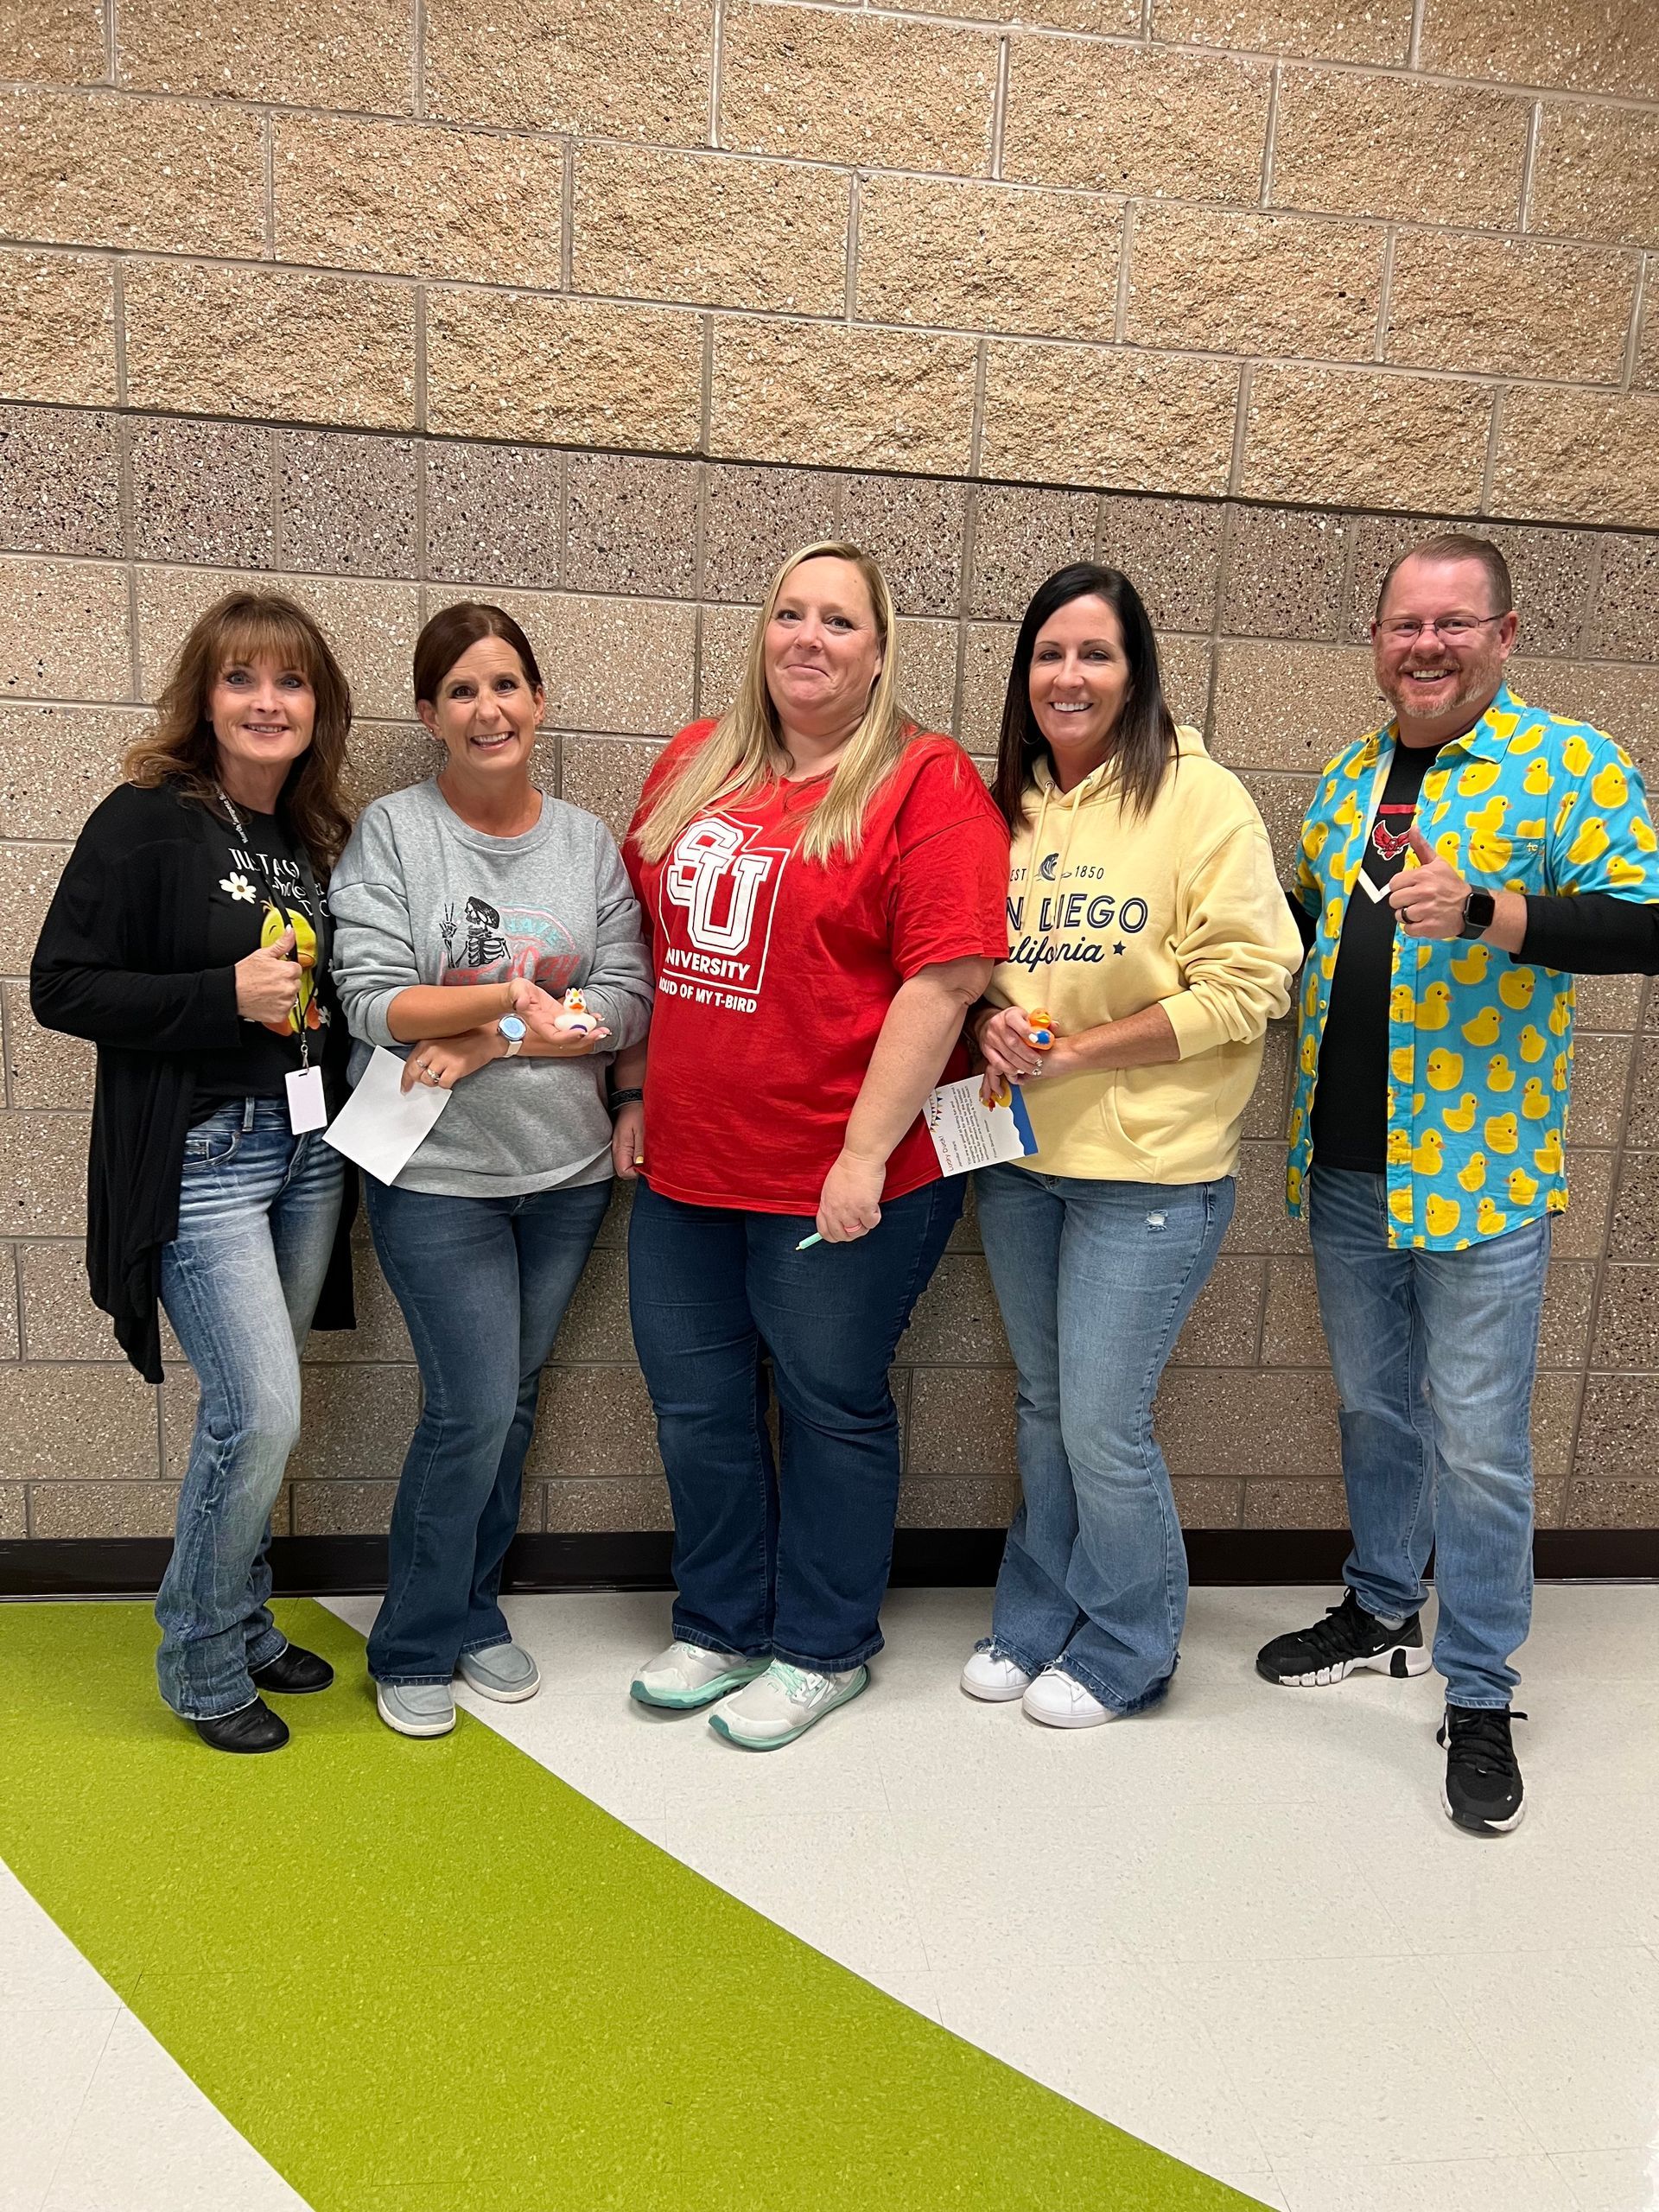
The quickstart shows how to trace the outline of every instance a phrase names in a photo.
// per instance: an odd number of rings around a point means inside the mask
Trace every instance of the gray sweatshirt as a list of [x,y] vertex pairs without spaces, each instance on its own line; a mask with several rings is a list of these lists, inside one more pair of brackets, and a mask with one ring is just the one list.
[[483,835],[461,822],[431,780],[373,801],[364,811],[328,886],[334,926],[334,977],[353,1045],[349,1076],[356,1084],[375,1045],[404,1052],[386,1025],[395,995],[412,985],[482,985],[527,975],[556,996],[575,983],[610,1035],[606,1051],[569,1061],[518,1058],[492,1062],[456,1084],[450,1103],[399,1177],[398,1187],[455,1197],[507,1196],[601,1179],[611,1173],[605,1074],[613,1053],[645,1035],[653,993],[638,907],[613,838],[600,820],[571,804],[544,796],[539,822],[517,838]]

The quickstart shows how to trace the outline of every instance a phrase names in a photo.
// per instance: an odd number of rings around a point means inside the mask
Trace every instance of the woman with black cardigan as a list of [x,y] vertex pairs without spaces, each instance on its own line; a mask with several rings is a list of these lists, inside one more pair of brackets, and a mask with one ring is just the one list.
[[268,1610],[270,1516],[300,1423],[299,1352],[309,1328],[353,1325],[344,1163],[319,1132],[342,1098],[346,1036],[328,983],[329,920],[321,887],[351,827],[340,793],[351,696],[335,658],[311,617],[286,597],[243,593],[224,598],[200,619],[183,644],[151,728],[126,756],[125,781],[96,809],[81,833],[47,916],[31,969],[31,1002],[38,1021],[98,1046],[88,1185],[87,1266],[92,1293],[133,1365],[152,1383],[162,1381],[158,1298],[199,1379],[200,1407],[178,1505],[174,1552],[157,1602],[161,1694],[214,1749],[248,1753],[279,1749],[289,1730],[260,1694],[325,1690],[334,1678],[327,1662],[288,1643]]

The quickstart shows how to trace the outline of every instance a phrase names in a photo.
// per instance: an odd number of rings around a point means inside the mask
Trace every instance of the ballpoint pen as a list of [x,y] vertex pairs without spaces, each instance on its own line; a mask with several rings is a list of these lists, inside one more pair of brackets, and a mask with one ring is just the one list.
[[821,1234],[815,1232],[800,1241],[794,1249],[798,1253],[823,1242]]

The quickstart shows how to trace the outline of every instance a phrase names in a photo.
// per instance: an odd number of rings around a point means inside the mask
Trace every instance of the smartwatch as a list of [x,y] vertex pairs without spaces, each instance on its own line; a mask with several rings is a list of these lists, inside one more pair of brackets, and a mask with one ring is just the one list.
[[508,1014],[500,1018],[496,1026],[498,1033],[505,1042],[505,1057],[512,1057],[519,1052],[527,1033],[526,1025],[522,1018],[514,1014]]
[[1481,938],[1495,919],[1496,906],[1494,894],[1486,890],[1472,889],[1467,893],[1463,908],[1463,926],[1459,934],[1463,940]]

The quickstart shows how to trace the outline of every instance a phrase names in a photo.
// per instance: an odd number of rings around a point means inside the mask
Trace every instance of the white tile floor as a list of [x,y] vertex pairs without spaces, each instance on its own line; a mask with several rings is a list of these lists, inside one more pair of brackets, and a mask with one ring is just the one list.
[[[1529,1819],[1513,1837],[1488,1841],[1459,1834],[1440,1812],[1435,1678],[1402,1684],[1364,1675],[1333,1692],[1274,1692],[1251,1671],[1258,1641],[1318,1612],[1310,1592],[1198,1591],[1178,1690],[1161,1713],[1103,1730],[1063,1735],[961,1697],[955,1675],[986,1616],[985,1592],[899,1592],[872,1691],[788,1751],[760,1759],[724,1746],[697,1717],[662,1719],[627,1702],[631,1667],[666,1637],[666,1600],[628,1595],[516,1599],[509,1611],[548,1677],[543,1696],[517,1708],[467,1703],[513,1742],[688,1864],[907,2003],[1111,2120],[1286,2212],[1659,2212],[1659,1588],[1541,1588],[1518,1734],[1529,1788]],[[300,2200],[224,2121],[15,1883],[0,1876],[0,2212],[302,2212]],[[359,1627],[373,1612],[368,1599],[338,1605]]]

